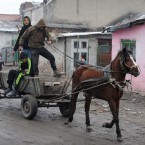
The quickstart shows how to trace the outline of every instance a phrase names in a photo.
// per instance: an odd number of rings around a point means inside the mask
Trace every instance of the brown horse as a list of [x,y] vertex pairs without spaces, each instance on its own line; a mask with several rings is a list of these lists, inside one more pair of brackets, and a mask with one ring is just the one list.
[[[123,94],[123,89],[122,89],[125,85],[125,77],[127,73],[132,75],[136,77],[139,75],[139,70],[131,52],[131,51],[125,48],[121,51],[119,51],[115,59],[104,70],[99,70],[93,67],[87,66],[81,66],[77,69],[75,71],[72,78],[72,94],[70,106],[70,111],[69,118],[67,124],[73,120],[73,116],[75,112],[76,108],[76,103],[78,95],[80,90],[83,90],[86,99],[85,100],[85,108],[87,131],[91,131],[89,113],[90,105],[92,97],[92,96],[96,98],[106,100],[108,103],[113,116],[113,120],[109,123],[105,123],[104,122],[103,127],[110,128],[114,125],[114,122],[116,124],[116,128],[117,138],[118,141],[122,141],[122,137],[119,125],[119,108],[120,100]],[[107,72],[108,73],[107,78],[108,76],[108,81],[102,85],[93,88],[91,85],[87,87],[82,87],[86,85],[82,85],[84,84],[91,84],[92,81],[88,81],[90,80],[94,80],[98,79],[99,80],[103,80],[104,76]],[[115,81],[110,81],[110,80],[114,80]]]

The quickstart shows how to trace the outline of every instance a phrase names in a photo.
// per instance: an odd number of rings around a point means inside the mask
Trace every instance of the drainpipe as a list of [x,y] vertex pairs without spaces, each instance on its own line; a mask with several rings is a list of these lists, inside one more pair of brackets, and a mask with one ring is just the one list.
[[79,45],[80,41],[79,43],[79,34],[77,37],[78,41],[77,46],[77,56],[78,54],[77,58],[78,62],[80,58],[79,57],[79,51],[78,51],[80,43]]
[[6,47],[5,58],[5,63],[7,63],[7,49]]
[[66,37],[64,37],[64,66],[65,76],[66,74],[66,48],[67,50],[66,46],[67,48],[66,41]]
[[88,62],[87,62],[89,65],[89,55],[91,46],[88,45]]

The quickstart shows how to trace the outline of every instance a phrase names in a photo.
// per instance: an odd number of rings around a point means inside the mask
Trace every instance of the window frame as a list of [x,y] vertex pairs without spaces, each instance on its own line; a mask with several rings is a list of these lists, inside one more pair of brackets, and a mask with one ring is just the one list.
[[[128,45],[127,48],[131,49],[133,53],[133,55],[136,59],[136,40],[126,39],[121,39],[121,47],[122,49],[126,47],[123,45],[127,44]],[[131,48],[131,44],[134,44],[134,47]]]

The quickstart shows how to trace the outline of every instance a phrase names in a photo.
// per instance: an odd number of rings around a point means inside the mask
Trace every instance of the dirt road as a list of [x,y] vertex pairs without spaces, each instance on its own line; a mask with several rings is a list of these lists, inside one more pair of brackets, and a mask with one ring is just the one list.
[[9,100],[5,99],[0,101],[0,145],[97,145],[95,144],[102,145],[134,145],[145,145],[145,97],[135,94],[131,97],[127,94],[122,97],[120,112],[120,125],[122,133],[124,140],[122,143],[118,143],[116,140],[115,126],[111,129],[102,128],[102,123],[110,121],[112,117],[107,104],[101,100],[93,100],[91,107],[90,115],[93,132],[89,133],[86,132],[85,124],[84,104],[84,102],[77,103],[77,111],[74,117],[74,120],[71,127],[64,125],[64,122],[66,122],[66,118],[62,118],[58,108],[50,108],[48,109],[44,108],[40,108],[37,115],[34,120],[27,120],[22,117],[20,107],[20,100]]

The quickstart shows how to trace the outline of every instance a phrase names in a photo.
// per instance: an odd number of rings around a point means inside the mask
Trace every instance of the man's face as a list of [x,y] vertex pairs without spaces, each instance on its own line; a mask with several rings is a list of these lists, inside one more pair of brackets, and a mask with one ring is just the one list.
[[26,58],[24,59],[22,59],[23,64],[24,63],[27,62],[28,59]]
[[24,25],[29,25],[29,23],[30,23],[28,18],[25,18],[24,21]]

